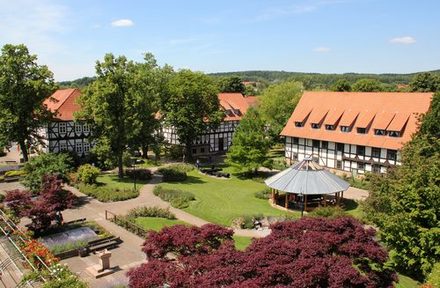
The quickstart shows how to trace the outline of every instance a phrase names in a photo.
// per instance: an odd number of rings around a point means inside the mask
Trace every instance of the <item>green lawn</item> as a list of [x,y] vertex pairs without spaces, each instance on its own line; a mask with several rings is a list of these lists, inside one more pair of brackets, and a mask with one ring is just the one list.
[[163,227],[168,227],[179,224],[187,224],[186,222],[178,220],[173,220],[164,218],[156,217],[139,217],[134,221],[140,226],[146,229],[150,229],[156,231],[160,231]]
[[252,238],[243,236],[233,236],[233,238],[235,242],[235,246],[237,250],[241,250],[242,251],[246,249],[251,243],[252,242]]
[[[285,216],[286,212],[270,207],[268,201],[254,197],[254,193],[264,189],[265,185],[252,180],[241,180],[234,176],[229,179],[219,179],[207,176],[200,173],[196,170],[188,172],[188,179],[180,183],[161,183],[164,187],[188,191],[194,194],[196,198],[185,211],[213,223],[221,224],[229,227],[234,219],[244,215],[262,214],[268,216]],[[288,214],[300,217],[300,212],[296,211]]]
[[[131,179],[127,177],[121,178],[120,180],[116,174],[102,174],[97,178],[97,182],[105,185],[111,188],[118,189],[133,189],[134,187],[134,181]],[[137,191],[141,186],[142,185],[148,183],[148,181],[142,181],[138,180],[136,181]]]
[[397,283],[396,288],[417,288],[419,285],[419,283],[411,278],[401,274],[398,274],[399,279],[399,283]]

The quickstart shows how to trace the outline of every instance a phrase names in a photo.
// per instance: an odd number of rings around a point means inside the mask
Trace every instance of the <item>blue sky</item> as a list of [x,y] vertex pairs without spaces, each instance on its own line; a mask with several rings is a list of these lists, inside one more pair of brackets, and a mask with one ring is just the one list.
[[436,0],[271,0],[200,1],[190,0],[125,1],[107,0],[33,0],[0,0],[0,45],[24,43],[39,57],[39,63],[48,65],[58,81],[94,75],[94,63],[109,52],[140,61],[144,52],[152,52],[160,64],[169,64],[176,68],[187,68],[207,72],[216,72],[250,70],[277,70],[328,73],[361,72],[378,73],[389,72],[404,73],[440,69],[440,1]]

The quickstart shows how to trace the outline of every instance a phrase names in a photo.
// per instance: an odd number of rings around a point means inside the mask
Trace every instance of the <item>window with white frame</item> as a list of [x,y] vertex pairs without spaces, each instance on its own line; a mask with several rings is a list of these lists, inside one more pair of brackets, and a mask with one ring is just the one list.
[[79,134],[82,132],[82,127],[81,123],[76,122],[75,125],[75,131],[78,135]]
[[83,149],[85,153],[88,153],[90,150],[90,144],[86,142],[84,143],[83,144]]
[[81,142],[77,143],[76,144],[76,152],[78,153],[82,153],[83,151],[83,146]]
[[83,131],[86,133],[90,132],[90,128],[89,124],[85,123],[84,123],[83,127]]
[[59,133],[66,133],[66,123],[64,122],[60,122],[59,125]]
[[59,146],[60,151],[67,151],[67,144],[65,142],[61,142]]

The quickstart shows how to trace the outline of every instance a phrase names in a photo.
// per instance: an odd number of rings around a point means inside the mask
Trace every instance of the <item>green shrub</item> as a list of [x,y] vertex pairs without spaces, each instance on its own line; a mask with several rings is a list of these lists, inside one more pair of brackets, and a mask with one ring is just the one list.
[[307,215],[314,217],[318,217],[335,218],[339,217],[346,216],[346,214],[342,208],[338,207],[333,207],[330,206],[326,207],[319,207],[315,209]]
[[77,173],[77,179],[81,182],[87,184],[96,184],[96,180],[100,173],[100,169],[89,164],[84,164],[79,167]]
[[433,286],[435,288],[440,288],[440,263],[435,263],[437,264],[434,264],[433,268],[431,271],[431,272],[428,277],[427,282]]
[[0,147],[0,157],[6,156],[6,152],[5,152],[3,147]]
[[184,153],[183,151],[183,147],[180,145],[171,145],[165,148],[165,154],[170,158],[174,160],[178,160],[182,159]]
[[154,194],[159,197],[163,200],[169,202],[173,207],[178,208],[185,208],[189,206],[190,202],[195,200],[195,196],[192,193],[185,191],[174,189],[163,188],[162,186],[156,186],[153,191]]
[[159,173],[163,175],[163,181],[166,182],[171,182],[184,181],[187,179],[187,175],[185,171],[180,171],[182,170],[167,167],[163,167],[158,170]]
[[82,183],[76,185],[81,192],[98,200],[102,202],[108,202],[121,201],[129,199],[136,198],[139,194],[139,190],[127,189],[112,188],[105,186],[100,186],[93,184],[94,185],[89,185]]
[[5,172],[4,176],[7,177],[20,177],[26,175],[26,172],[23,170],[12,170]]
[[260,191],[255,192],[254,196],[257,198],[262,199],[266,199],[264,200],[270,199],[271,195],[271,189],[266,187],[266,188]]
[[0,194],[0,203],[4,201],[5,197],[5,195],[4,194]]
[[135,169],[137,170],[132,169],[128,169],[126,170],[125,171],[125,175],[131,179],[142,180],[144,181],[152,179],[152,174],[150,170],[148,169]]
[[23,178],[22,182],[24,186],[28,187],[33,193],[37,193],[41,188],[44,175],[57,174],[59,178],[63,179],[63,181],[67,182],[69,181],[68,176],[69,172],[72,170],[73,164],[71,158],[67,154],[63,153],[58,154],[50,153],[46,153],[32,158],[24,165],[23,169],[26,173]]
[[0,182],[3,182],[4,180],[4,176],[0,175]]
[[261,214],[256,214],[254,215],[245,215],[241,217],[240,216],[241,223],[237,223],[239,224],[241,229],[251,229],[255,228],[255,220],[259,220],[263,219],[264,216]]
[[128,218],[147,217],[156,217],[169,219],[173,220],[176,219],[175,215],[168,210],[170,209],[165,209],[158,207],[140,207],[136,208],[130,209],[127,215]]

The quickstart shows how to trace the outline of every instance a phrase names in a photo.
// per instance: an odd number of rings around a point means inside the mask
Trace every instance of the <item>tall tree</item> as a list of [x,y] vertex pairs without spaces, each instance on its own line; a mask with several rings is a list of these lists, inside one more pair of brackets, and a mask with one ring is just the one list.
[[382,87],[380,82],[378,80],[374,79],[370,79],[366,78],[367,79],[360,79],[355,82],[352,86],[352,90],[358,92],[377,92],[382,91]]
[[220,78],[219,83],[221,93],[222,92],[233,92],[240,93],[244,94],[246,89],[245,85],[244,85],[242,80],[241,77],[237,76],[231,76],[229,77],[224,77]]
[[263,118],[269,125],[271,134],[273,138],[277,139],[281,131],[287,122],[298,102],[303,92],[303,85],[299,82],[291,81],[287,81],[278,84],[274,84],[265,89],[260,98],[260,104],[259,108]]
[[364,207],[367,217],[379,227],[381,238],[392,250],[393,259],[401,270],[421,280],[429,274],[433,266],[440,261],[440,205],[440,143],[438,117],[440,110],[440,93],[435,93],[430,111],[422,118],[421,127],[418,133],[414,135],[412,140],[406,144],[402,152],[402,165],[383,177],[373,177],[370,187],[370,195],[365,202]]
[[144,134],[151,132],[150,126],[156,128],[156,121],[154,117],[154,104],[158,93],[154,74],[157,66],[152,54],[147,54],[144,63],[138,64],[128,60],[123,56],[116,57],[111,54],[106,54],[103,62],[96,61],[96,80],[88,87],[79,99],[82,109],[76,116],[93,122],[93,136],[96,140],[97,145],[103,145],[116,158],[118,165],[118,177],[123,178],[123,153],[127,150],[129,145],[143,145]]
[[221,121],[224,114],[220,111],[220,107],[217,93],[218,91],[216,85],[210,77],[199,72],[193,72],[189,70],[181,70],[173,75],[169,81],[166,94],[165,92],[162,101],[163,105],[161,110],[165,124],[174,127],[180,142],[185,146],[185,159],[189,160],[191,157],[192,143],[197,136],[204,132],[210,127],[215,127]]
[[350,82],[345,79],[338,79],[331,87],[330,89],[333,91],[346,92],[348,92],[352,90],[352,88]]
[[266,124],[257,109],[250,107],[241,121],[234,134],[232,141],[233,144],[228,151],[226,162],[234,167],[237,171],[247,173],[255,173],[259,167],[260,167],[268,163],[267,154],[269,150],[271,141],[266,134]]
[[18,142],[22,153],[24,161],[28,161],[28,147],[31,143],[33,139],[38,139],[37,130],[42,127],[44,123],[51,115],[43,105],[43,101],[52,93],[55,87],[52,73],[46,65],[37,65],[37,55],[31,55],[25,45],[15,45],[7,44],[2,47],[0,58],[0,147],[4,147],[7,142]]
[[440,77],[437,75],[427,72],[423,73],[420,73],[413,77],[413,78],[409,85],[410,85],[410,90],[412,91],[425,92],[432,92],[439,91],[440,89]]

